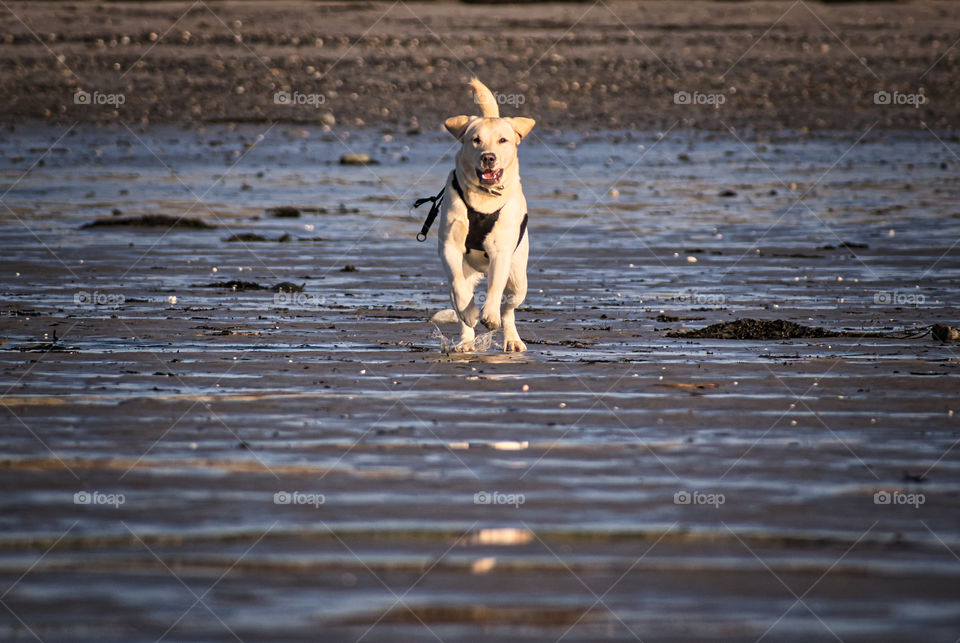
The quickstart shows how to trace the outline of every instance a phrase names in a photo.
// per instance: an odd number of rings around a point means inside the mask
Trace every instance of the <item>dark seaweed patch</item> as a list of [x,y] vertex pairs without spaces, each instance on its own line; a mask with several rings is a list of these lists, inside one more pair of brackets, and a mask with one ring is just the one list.
[[200,288],[225,288],[233,290],[267,290],[275,292],[303,292],[305,284],[297,284],[290,282],[281,282],[271,286],[264,286],[255,282],[236,280],[229,280],[231,281],[214,282],[206,284],[192,284],[191,287]]
[[667,332],[667,337],[686,338],[748,340],[771,340],[786,339],[839,337],[840,333],[829,331],[819,327],[809,327],[783,320],[758,320],[746,318],[728,322],[714,324],[700,329]]
[[115,227],[119,226],[136,227],[154,227],[200,229],[215,229],[217,226],[197,218],[189,217],[177,217],[159,214],[137,216],[100,218],[82,225],[81,229],[100,227]]

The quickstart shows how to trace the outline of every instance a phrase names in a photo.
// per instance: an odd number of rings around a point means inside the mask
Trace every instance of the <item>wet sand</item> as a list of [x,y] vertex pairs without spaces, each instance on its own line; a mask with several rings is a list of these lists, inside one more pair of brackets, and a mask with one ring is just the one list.
[[[0,633],[6,640],[357,640],[954,641],[959,634],[960,560],[957,346],[910,334],[936,322],[958,326],[958,161],[929,132],[872,130],[858,143],[845,133],[744,137],[677,129],[667,132],[537,133],[521,149],[531,220],[531,292],[517,319],[528,353],[444,355],[440,334],[426,320],[447,303],[434,242],[415,243],[423,212],[409,212],[413,198],[435,193],[453,157],[448,138],[285,126],[140,127],[36,124],[15,127],[0,138],[0,173],[4,187],[0,371],[3,423]],[[668,332],[743,318],[782,319],[826,329],[887,335],[760,341],[670,338]],[[118,209],[118,216],[188,215],[216,228],[81,227]],[[204,287],[229,280],[304,286],[301,293]],[[337,161],[346,152],[370,153],[380,165],[348,168]],[[300,217],[272,217],[270,208],[300,208]],[[25,174],[24,149],[44,161]],[[225,241],[252,232],[267,242]]]
[[[960,97],[960,50],[957,45],[960,4],[953,2],[619,2],[501,5],[418,2],[57,2],[6,2],[0,16],[0,51],[5,62],[0,79],[0,112],[8,123],[35,120],[144,123],[265,122],[336,123],[347,128],[365,124],[404,132],[411,128],[434,129],[444,118],[464,111],[463,83],[475,73],[502,96],[505,114],[533,114],[543,127],[589,131],[600,128],[647,130],[672,126],[767,131],[779,128],[862,131],[875,122],[881,127],[917,129],[922,122],[939,131],[957,132]],[[87,103],[74,102],[78,90],[91,94]],[[876,104],[875,93],[888,92],[889,102]],[[673,96],[685,91],[690,100],[677,104]],[[276,93],[287,92],[289,102],[275,103]]]

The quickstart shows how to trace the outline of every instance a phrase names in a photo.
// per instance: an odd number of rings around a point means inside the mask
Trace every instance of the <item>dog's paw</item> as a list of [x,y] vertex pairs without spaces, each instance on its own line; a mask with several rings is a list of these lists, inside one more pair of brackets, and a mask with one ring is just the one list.
[[499,310],[487,310],[485,309],[481,317],[480,321],[487,329],[492,331],[497,330],[501,327],[501,318]]
[[521,352],[526,351],[526,345],[519,339],[505,340],[504,345],[504,352]]
[[474,340],[462,340],[453,347],[452,351],[457,353],[474,352],[475,350],[475,344]]

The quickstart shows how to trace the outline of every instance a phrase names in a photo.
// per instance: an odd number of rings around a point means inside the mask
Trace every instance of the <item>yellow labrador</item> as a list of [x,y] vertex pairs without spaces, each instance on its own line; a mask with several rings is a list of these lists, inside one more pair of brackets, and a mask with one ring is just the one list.
[[[514,310],[524,300],[527,290],[527,266],[529,247],[526,203],[521,187],[518,158],[518,145],[534,126],[536,121],[527,117],[501,118],[497,102],[491,91],[477,79],[471,79],[470,84],[483,116],[454,116],[444,122],[446,129],[461,142],[454,169],[448,177],[442,198],[430,199],[440,203],[439,253],[448,281],[453,310],[442,311],[433,317],[435,321],[460,321],[461,335],[457,350],[469,351],[474,349],[475,329],[478,320],[491,330],[503,328],[505,352],[526,351],[515,325]],[[475,286],[485,275],[487,279],[487,289],[479,310],[474,297]],[[422,236],[429,227],[426,223]]]

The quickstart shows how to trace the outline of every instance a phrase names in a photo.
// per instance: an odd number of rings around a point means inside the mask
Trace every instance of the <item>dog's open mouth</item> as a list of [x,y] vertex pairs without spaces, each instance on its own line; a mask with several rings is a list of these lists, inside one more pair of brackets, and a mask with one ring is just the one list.
[[503,169],[489,170],[477,169],[476,171],[480,184],[484,186],[491,186],[499,183],[503,174]]

